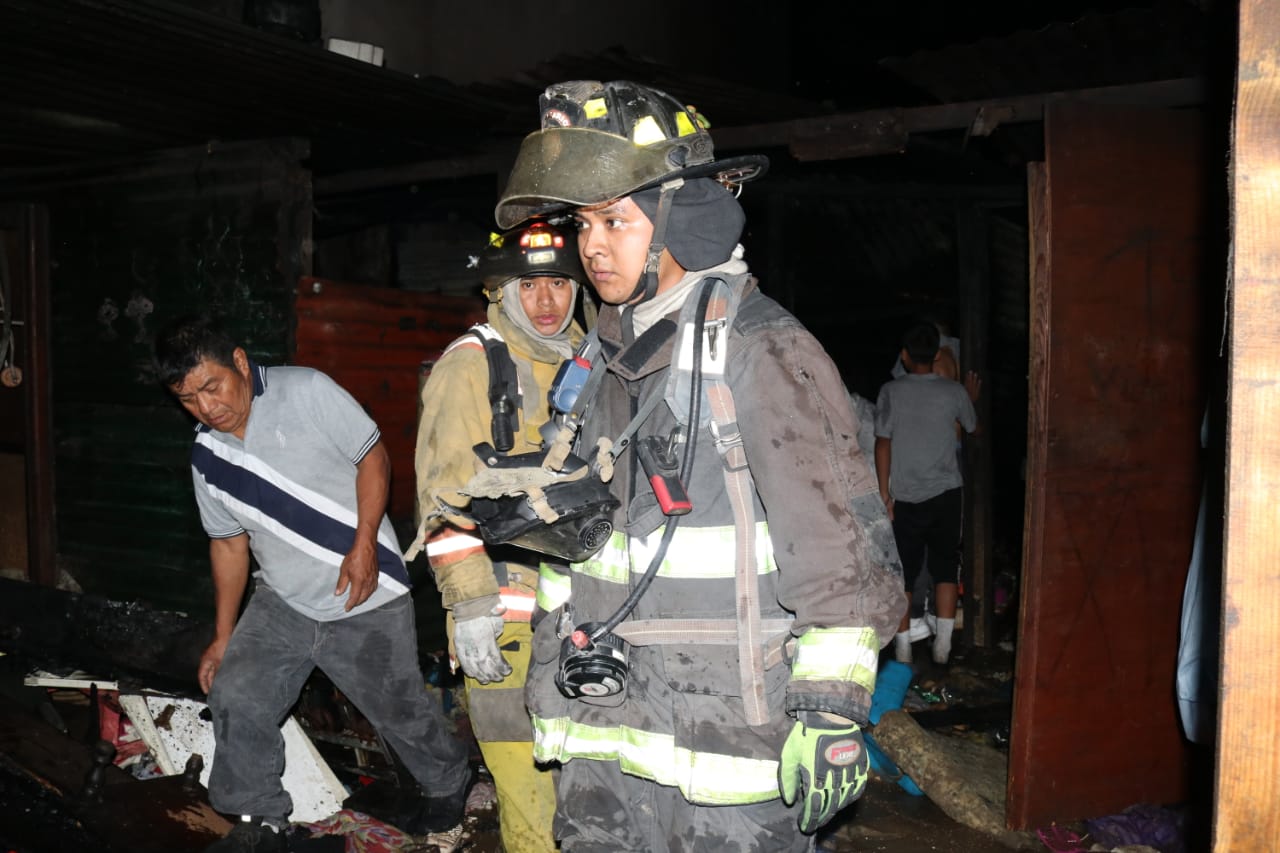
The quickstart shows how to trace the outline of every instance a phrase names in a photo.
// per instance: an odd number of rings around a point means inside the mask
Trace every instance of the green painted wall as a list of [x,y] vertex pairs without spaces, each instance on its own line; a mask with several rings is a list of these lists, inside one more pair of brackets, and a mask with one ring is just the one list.
[[310,179],[298,162],[307,155],[303,143],[283,142],[239,145],[213,151],[174,152],[66,190],[49,202],[52,234],[52,380],[58,561],[88,592],[206,615],[213,611],[206,538],[200,526],[190,483],[189,454],[194,423],[157,383],[151,364],[151,336],[167,319],[201,310],[221,315],[253,357],[279,363],[292,351],[293,289],[299,276],[310,272]]

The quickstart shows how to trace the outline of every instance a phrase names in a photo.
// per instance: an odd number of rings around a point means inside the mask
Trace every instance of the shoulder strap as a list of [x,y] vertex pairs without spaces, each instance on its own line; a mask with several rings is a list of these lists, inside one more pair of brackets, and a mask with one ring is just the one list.
[[516,368],[507,346],[499,333],[489,324],[479,324],[471,328],[468,333],[478,339],[484,348],[489,367],[489,383],[488,396],[491,413],[491,435],[494,448],[500,452],[510,451],[514,446],[514,436],[519,427],[520,393]]
[[[754,485],[743,445],[734,399],[726,379],[729,335],[738,308],[740,289],[719,277],[710,279],[713,290],[703,318],[689,317],[686,323],[704,322],[704,350],[699,354],[692,353],[692,345],[679,347],[672,374],[688,372],[694,358],[700,358],[702,392],[709,408],[710,429],[723,466],[724,487],[733,511],[735,532],[735,588],[739,669],[744,715],[749,725],[763,725],[769,718],[763,678],[765,669],[765,627],[762,623],[755,549]],[[682,328],[687,319],[682,315]]]
[[680,313],[665,393],[666,402],[679,423],[688,424],[694,362],[693,343],[695,325],[703,325],[702,351],[699,355],[703,397],[699,427],[705,427],[713,418],[706,390],[708,382],[723,380],[730,334],[738,309],[744,275],[732,276],[713,275],[704,278],[702,286],[712,286],[712,297],[703,317],[697,317],[697,299],[688,299]]

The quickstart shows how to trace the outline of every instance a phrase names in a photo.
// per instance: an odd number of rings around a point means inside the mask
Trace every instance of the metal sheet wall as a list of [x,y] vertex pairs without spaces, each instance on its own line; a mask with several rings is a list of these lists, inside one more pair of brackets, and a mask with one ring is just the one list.
[[412,524],[415,496],[414,449],[416,434],[420,364],[434,360],[444,348],[472,324],[484,320],[483,301],[478,297],[463,297],[338,283],[308,277],[299,284],[296,303],[297,329],[295,363],[315,367],[331,376],[360,402],[378,424],[392,461],[392,483],[388,512],[401,529]]

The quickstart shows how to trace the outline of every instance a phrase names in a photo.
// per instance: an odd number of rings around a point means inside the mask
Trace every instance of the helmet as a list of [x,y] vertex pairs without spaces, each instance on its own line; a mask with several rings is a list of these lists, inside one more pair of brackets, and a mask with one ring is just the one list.
[[753,155],[716,161],[705,119],[663,91],[628,81],[572,81],[549,86],[540,98],[542,129],[524,138],[506,188],[494,212],[500,227],[508,228],[531,217],[570,207],[582,207],[605,202],[675,178],[716,177],[723,182],[740,183],[757,178],[768,167],[766,157]]
[[493,234],[478,260],[478,267],[486,293],[493,299],[505,283],[515,278],[545,275],[558,276],[571,279],[579,283],[585,282],[585,274],[578,255],[576,236],[572,230],[559,223],[540,221],[500,234]]

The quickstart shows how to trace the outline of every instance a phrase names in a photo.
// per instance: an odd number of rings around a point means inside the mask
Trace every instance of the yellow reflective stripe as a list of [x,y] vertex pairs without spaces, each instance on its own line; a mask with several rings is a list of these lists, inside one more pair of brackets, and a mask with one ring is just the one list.
[[[658,572],[659,577],[699,580],[732,579],[735,575],[735,529],[733,525],[715,527],[681,528],[674,535]],[[662,533],[661,528],[644,537],[629,537],[623,532],[615,531],[601,551],[585,562],[572,564],[572,570],[610,583],[628,584],[630,572],[644,573],[661,540]],[[767,522],[756,522],[756,539],[755,548],[758,573],[763,575],[776,571]]]
[[677,130],[677,135],[681,137],[696,133],[696,129],[693,122],[686,112],[681,111],[675,114]]
[[676,746],[673,735],[649,732],[625,726],[595,726],[577,722],[566,717],[547,719],[534,716],[534,757],[538,762],[565,761],[575,758],[616,761],[623,772],[677,788],[692,802],[710,805],[740,805],[776,799],[778,795],[778,760],[753,759],[691,750]]
[[626,551],[627,536],[624,531],[615,530],[601,550],[593,557],[581,563],[572,563],[570,567],[573,572],[615,583],[627,584],[629,580],[629,570],[627,566]]
[[558,571],[545,563],[541,563],[539,569],[539,580],[536,592],[536,604],[545,611],[550,612],[563,604],[569,599],[571,592],[571,577]]
[[797,638],[792,669],[792,680],[852,681],[870,691],[874,691],[879,645],[874,629],[862,627],[838,627],[834,628],[812,628]]

